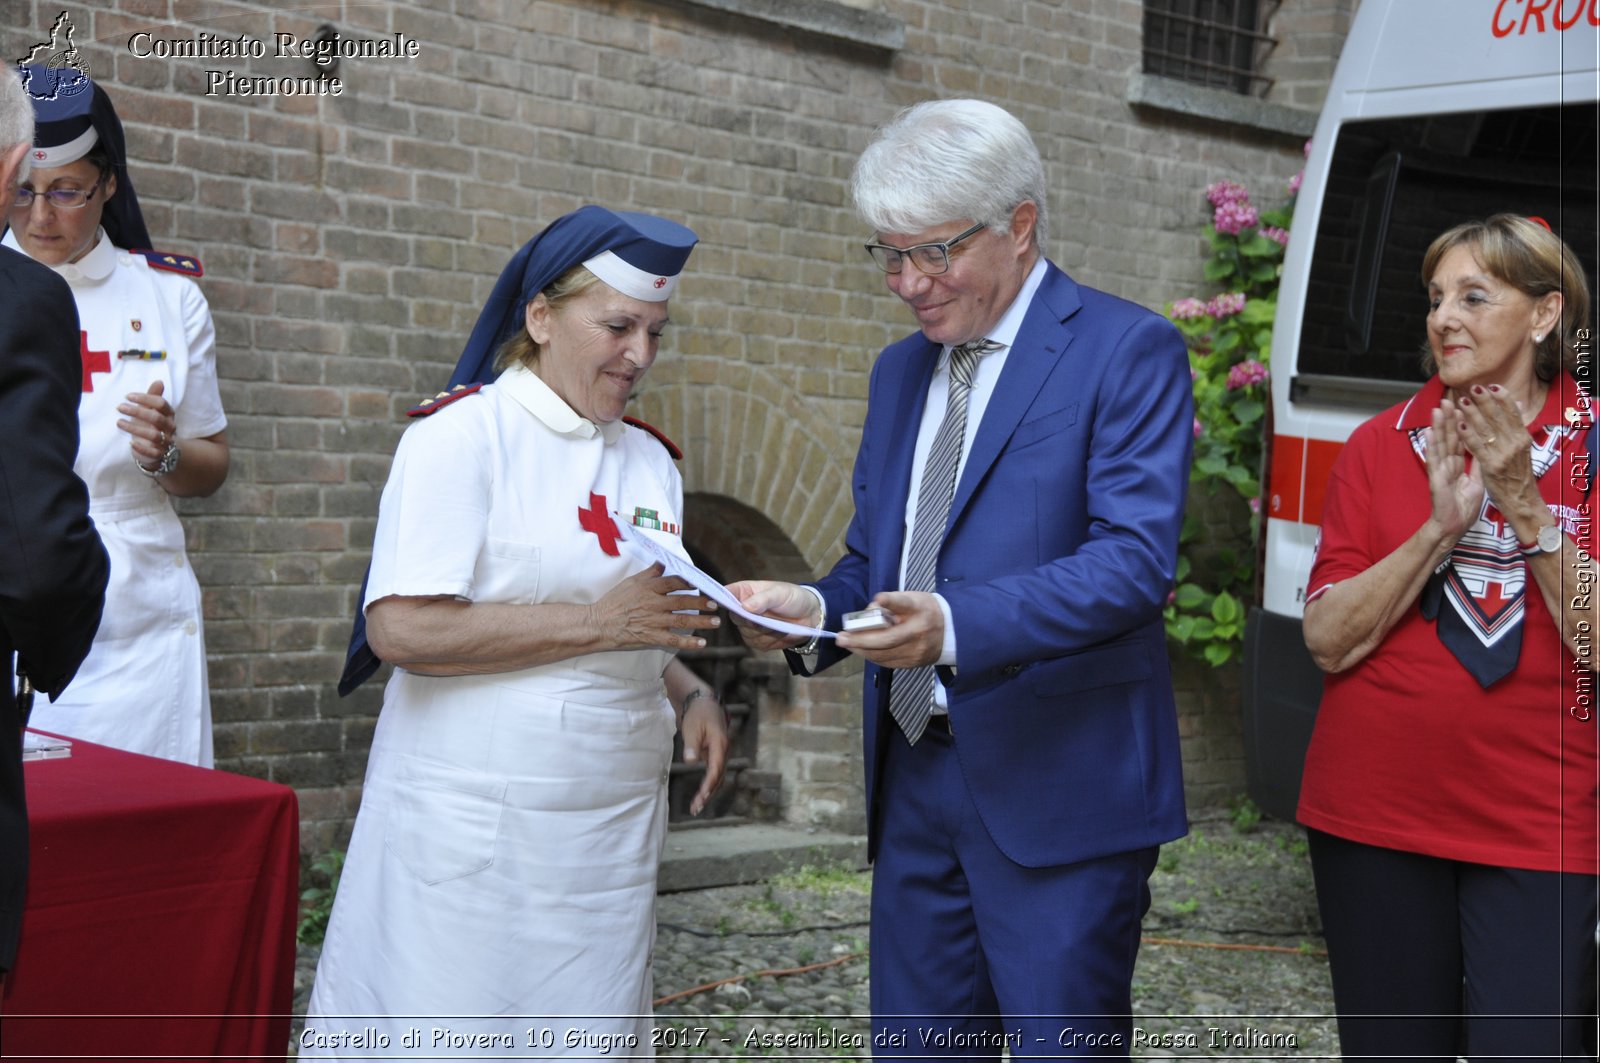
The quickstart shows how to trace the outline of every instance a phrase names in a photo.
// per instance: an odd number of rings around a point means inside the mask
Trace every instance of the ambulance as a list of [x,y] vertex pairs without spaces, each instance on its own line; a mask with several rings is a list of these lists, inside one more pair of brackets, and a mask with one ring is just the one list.
[[[1312,140],[1286,252],[1271,354],[1272,413],[1264,471],[1260,606],[1251,610],[1245,645],[1244,736],[1250,797],[1270,815],[1293,820],[1303,762],[1322,688],[1322,677],[1303,645],[1302,614],[1329,470],[1354,427],[1416,391],[1424,380],[1418,356],[1425,344],[1425,294],[1418,274],[1424,251],[1435,236],[1459,222],[1506,211],[1542,217],[1575,250],[1597,292],[1597,135],[1600,125],[1600,0],[1363,0],[1358,9]],[[1593,391],[1593,369],[1583,382]]]

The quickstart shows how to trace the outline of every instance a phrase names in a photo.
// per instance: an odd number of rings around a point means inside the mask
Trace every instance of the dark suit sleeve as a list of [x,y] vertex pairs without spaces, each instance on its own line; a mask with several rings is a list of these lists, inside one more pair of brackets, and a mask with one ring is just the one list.
[[68,684],[90,647],[100,619],[108,571],[107,556],[88,514],[88,491],[73,470],[79,440],[77,408],[82,391],[76,308],[67,284],[40,265],[9,259],[0,267],[0,290],[9,306],[0,313],[0,423],[6,428],[0,450],[0,620],[36,688],[55,696]]
[[1084,381],[1084,405],[1091,417],[1086,454],[1064,454],[1055,477],[1041,467],[1041,484],[1073,475],[1063,463],[1087,461],[1082,474],[1083,513],[1071,507],[1074,518],[1086,518],[1083,538],[1073,549],[1039,566],[958,587],[942,588],[955,620],[961,673],[980,675],[1010,663],[1049,659],[1118,637],[1158,621],[1174,581],[1193,447],[1193,403],[1186,348],[1174,326],[1146,311],[1106,344],[1108,355],[1096,379]]

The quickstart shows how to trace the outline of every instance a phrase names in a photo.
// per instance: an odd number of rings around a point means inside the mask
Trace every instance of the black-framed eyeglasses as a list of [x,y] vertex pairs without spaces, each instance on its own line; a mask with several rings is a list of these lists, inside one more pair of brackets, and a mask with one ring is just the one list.
[[985,223],[980,222],[947,241],[920,244],[905,248],[899,248],[879,243],[868,243],[863,245],[880,269],[889,274],[897,274],[902,272],[905,260],[909,258],[919,271],[927,275],[938,275],[947,272],[950,266],[950,249],[987,227]]
[[40,192],[24,187],[18,187],[11,207],[16,210],[30,209],[35,199],[42,196],[56,209],[82,209],[104,183],[103,175],[90,189],[66,188],[56,188]]

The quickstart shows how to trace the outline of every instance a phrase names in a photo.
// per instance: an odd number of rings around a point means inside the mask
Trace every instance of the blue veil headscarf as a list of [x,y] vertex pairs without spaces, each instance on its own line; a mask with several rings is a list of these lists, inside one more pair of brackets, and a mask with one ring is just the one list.
[[[493,364],[503,344],[523,327],[526,305],[573,267],[582,265],[620,293],[646,301],[665,301],[675,291],[676,281],[698,239],[693,231],[678,223],[643,213],[617,212],[590,204],[559,218],[521,248],[502,271],[468,339],[446,391],[491,382],[498,374]],[[363,603],[367,592],[364,578],[357,604],[346,664],[337,688],[344,697],[371,676],[382,663],[367,644]]]
[[36,130],[32,163],[40,168],[67,165],[85,156],[97,143],[105,146],[117,185],[115,192],[105,203],[101,224],[112,244],[126,250],[150,250],[151,242],[127,166],[124,130],[107,93],[82,72],[69,68],[54,69],[36,64],[24,64],[19,71],[35,110]]

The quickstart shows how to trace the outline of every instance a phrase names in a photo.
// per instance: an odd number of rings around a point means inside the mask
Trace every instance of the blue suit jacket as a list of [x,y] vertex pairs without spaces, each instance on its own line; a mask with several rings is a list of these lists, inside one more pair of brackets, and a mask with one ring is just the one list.
[[[1186,832],[1177,725],[1161,616],[1173,580],[1193,443],[1191,386],[1185,347],[1173,325],[1146,309],[1078,284],[1050,263],[1009,354],[962,470],[937,566],[937,589],[951,605],[959,665],[941,669],[963,774],[988,831],[1003,852],[1024,866],[1053,866],[1167,842]],[[867,418],[853,476],[855,510],[844,556],[817,586],[832,620],[897,586],[914,445],[939,347],[919,332],[885,349],[873,368]],[[887,711],[892,670],[866,665],[864,731],[870,853],[876,851],[881,793],[881,764],[888,741],[902,741]],[[823,640],[818,671],[845,656],[830,640]]]

